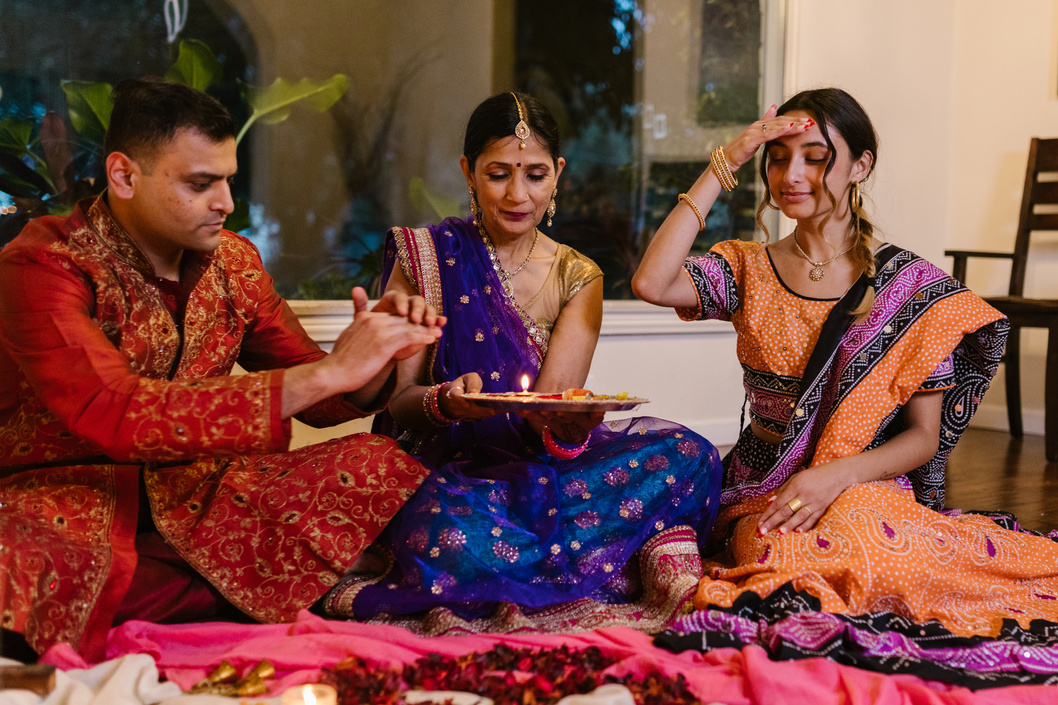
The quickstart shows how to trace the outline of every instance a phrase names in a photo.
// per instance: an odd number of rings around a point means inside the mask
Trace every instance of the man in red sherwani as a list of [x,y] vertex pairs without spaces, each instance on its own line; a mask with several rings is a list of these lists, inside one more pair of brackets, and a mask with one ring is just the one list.
[[[236,173],[235,124],[220,102],[192,89],[151,78],[118,83],[105,148],[108,189],[101,197],[80,202],[71,216],[36,218],[0,254],[0,628],[20,634],[36,652],[66,641],[91,660],[103,659],[107,629],[130,618],[177,622],[210,617],[233,605],[257,621],[282,622],[316,602],[353,563],[424,478],[426,470],[387,439],[364,433],[289,452],[290,416],[321,427],[376,412],[388,400],[394,364],[437,339],[444,321],[419,297],[385,297],[370,311],[364,290],[353,290],[355,317],[327,355],[310,339],[276,291],[253,244],[222,227],[234,207],[228,183]],[[237,362],[248,374],[230,375]]]

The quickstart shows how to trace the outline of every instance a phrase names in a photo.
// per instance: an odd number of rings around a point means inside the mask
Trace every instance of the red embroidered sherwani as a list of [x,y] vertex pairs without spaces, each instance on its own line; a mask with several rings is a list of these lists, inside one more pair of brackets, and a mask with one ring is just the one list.
[[[0,252],[0,626],[22,633],[38,652],[64,640],[92,659],[101,659],[107,629],[130,583],[137,560],[134,544],[142,476],[155,526],[172,548],[234,604],[261,622],[286,621],[321,597],[380,531],[426,475],[424,469],[387,438],[361,434],[289,452],[290,424],[280,418],[283,369],[324,356],[276,292],[255,248],[246,239],[227,231],[215,253],[185,252],[181,280],[188,297],[180,331],[151,266],[100,199],[81,202],[69,218],[38,218]],[[338,396],[304,411],[298,418],[313,425],[330,425],[363,415]],[[229,376],[236,362],[249,374]]]

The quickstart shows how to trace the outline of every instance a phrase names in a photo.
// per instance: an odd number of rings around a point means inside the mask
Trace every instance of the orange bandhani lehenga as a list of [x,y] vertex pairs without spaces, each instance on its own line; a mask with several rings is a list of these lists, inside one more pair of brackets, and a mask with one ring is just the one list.
[[[1005,527],[988,516],[944,510],[944,470],[947,457],[979,405],[1000,360],[1008,326],[1005,318],[944,272],[910,252],[890,245],[879,248],[874,282],[863,277],[841,301],[802,298],[784,285],[761,243],[724,242],[703,257],[690,258],[684,266],[699,295],[700,310],[680,313],[686,317],[727,319],[735,325],[749,407],[754,422],[783,439],[776,446],[762,441],[747,427],[727,458],[715,555],[707,564],[694,603],[698,611],[682,618],[662,641],[697,648],[757,643],[777,658],[821,656],[880,670],[906,672],[979,686],[1053,678],[1058,658],[1058,543],[1046,537]],[[943,391],[943,405],[939,449],[932,461],[896,479],[853,485],[840,495],[811,531],[759,536],[755,525],[773,493],[797,471],[876,447],[901,430],[901,407],[919,390]],[[855,323],[850,312],[871,283],[877,296],[868,319]]]

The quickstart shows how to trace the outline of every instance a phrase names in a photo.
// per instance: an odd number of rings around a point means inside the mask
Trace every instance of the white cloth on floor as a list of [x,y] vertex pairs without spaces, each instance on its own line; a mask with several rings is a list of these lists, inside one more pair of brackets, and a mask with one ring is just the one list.
[[[175,683],[159,682],[159,674],[155,663],[151,656],[144,654],[135,654],[108,661],[88,669],[78,669],[55,672],[55,689],[48,695],[43,697],[27,690],[0,690],[0,705],[154,705],[181,695],[182,691]],[[17,661],[0,658],[0,665],[20,665]],[[230,698],[218,702],[232,703]],[[196,701],[205,705],[205,701]]]

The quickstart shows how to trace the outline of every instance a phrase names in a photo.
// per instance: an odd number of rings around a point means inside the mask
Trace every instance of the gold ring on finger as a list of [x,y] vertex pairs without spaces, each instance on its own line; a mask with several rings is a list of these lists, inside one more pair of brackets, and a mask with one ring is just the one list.
[[803,505],[802,501],[796,497],[789,502],[787,504],[792,513],[796,513]]

